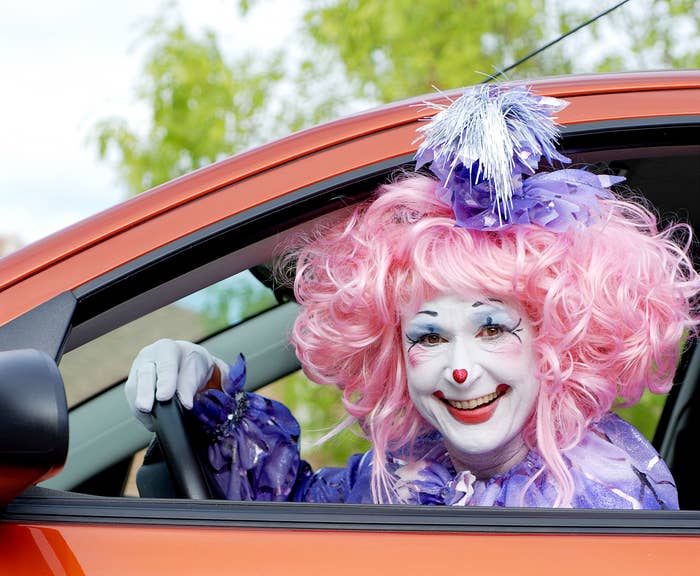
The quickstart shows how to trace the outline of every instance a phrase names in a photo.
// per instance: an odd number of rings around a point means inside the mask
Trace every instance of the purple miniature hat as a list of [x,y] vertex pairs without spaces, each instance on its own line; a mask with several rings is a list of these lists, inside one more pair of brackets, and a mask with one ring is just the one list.
[[599,217],[598,198],[614,198],[607,187],[625,180],[621,177],[598,175],[579,169],[562,169],[546,172],[537,172],[543,157],[551,167],[556,162],[569,163],[570,159],[555,150],[559,132],[552,116],[568,104],[555,98],[535,95],[528,88],[520,86],[480,85],[467,92],[449,106],[429,104],[439,111],[427,124],[418,130],[424,138],[416,154],[417,169],[427,164],[442,184],[437,193],[439,198],[452,206],[458,226],[478,230],[501,230],[515,224],[535,224],[557,232],[563,231],[576,222],[587,227]]

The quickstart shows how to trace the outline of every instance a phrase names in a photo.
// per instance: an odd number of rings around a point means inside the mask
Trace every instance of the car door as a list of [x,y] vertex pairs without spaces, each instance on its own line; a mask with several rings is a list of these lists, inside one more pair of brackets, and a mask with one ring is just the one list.
[[[4,569],[13,574],[91,574],[276,572],[285,574],[405,572],[412,573],[465,570],[528,574],[657,573],[694,573],[700,558],[700,513],[693,509],[670,512],[598,510],[551,510],[295,504],[126,497],[111,493],[104,478],[122,476],[134,453],[147,445],[150,437],[128,413],[122,389],[129,361],[124,358],[106,388],[77,400],[71,410],[71,442],[66,467],[59,476],[12,499],[0,516],[0,546]],[[268,263],[286,241],[340,216],[398,170],[412,169],[416,127],[425,110],[416,106],[417,100],[333,123],[217,164],[129,201],[6,259],[0,279],[1,349],[36,348],[59,362],[123,327],[207,287]],[[562,147],[578,163],[627,176],[629,186],[644,193],[665,217],[681,213],[699,230],[700,74],[690,73],[568,79],[534,84],[537,90],[568,99],[572,103],[560,116],[564,124]],[[247,345],[254,357],[255,386],[265,385],[299,368],[283,341],[295,305],[273,292],[269,306],[224,329],[193,336],[228,359]],[[656,441],[671,465],[688,508],[694,508],[692,448],[697,422],[697,356],[689,349],[656,432]],[[93,366],[105,366],[119,352],[114,345],[90,360]],[[165,320],[157,319],[155,337],[172,335]],[[64,371],[67,389],[74,378]]]

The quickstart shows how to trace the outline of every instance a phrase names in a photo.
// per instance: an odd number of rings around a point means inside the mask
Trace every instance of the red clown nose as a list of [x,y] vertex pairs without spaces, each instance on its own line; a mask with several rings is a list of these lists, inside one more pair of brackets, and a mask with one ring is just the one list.
[[460,384],[465,382],[468,376],[468,373],[466,369],[454,369],[453,372],[453,377],[455,381],[455,382],[460,383]]

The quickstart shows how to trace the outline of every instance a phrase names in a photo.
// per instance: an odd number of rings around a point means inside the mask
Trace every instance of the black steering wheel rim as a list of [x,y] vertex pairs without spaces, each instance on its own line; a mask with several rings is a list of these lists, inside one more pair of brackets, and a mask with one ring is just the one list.
[[178,399],[175,397],[166,401],[156,401],[152,411],[155,433],[164,459],[171,476],[177,496],[183,498],[199,500],[203,500],[215,498],[215,493],[210,484],[204,471],[205,463],[193,446],[191,439],[201,434],[191,421],[192,417],[182,406]]

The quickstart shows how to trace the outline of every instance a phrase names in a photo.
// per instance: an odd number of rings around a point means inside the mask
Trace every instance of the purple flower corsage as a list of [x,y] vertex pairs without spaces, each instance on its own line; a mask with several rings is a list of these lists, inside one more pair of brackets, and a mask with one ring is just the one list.
[[300,462],[298,442],[300,433],[299,425],[284,404],[244,391],[246,372],[244,356],[240,355],[235,364],[230,367],[227,381],[222,384],[223,390],[209,389],[199,394],[195,401],[192,411],[211,440],[206,451],[212,474],[227,500],[286,501],[293,487]]

